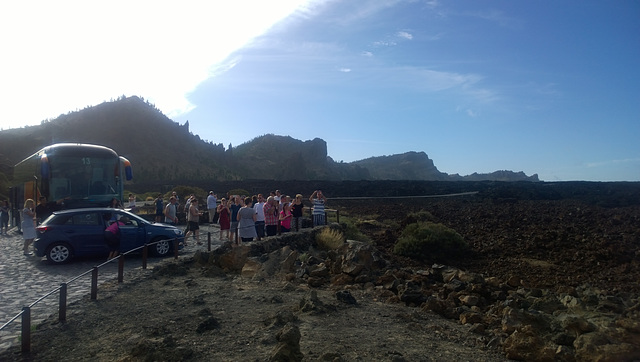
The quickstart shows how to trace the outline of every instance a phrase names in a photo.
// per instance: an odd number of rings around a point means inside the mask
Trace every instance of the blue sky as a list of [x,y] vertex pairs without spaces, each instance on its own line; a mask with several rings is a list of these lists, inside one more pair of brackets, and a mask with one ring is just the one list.
[[[21,75],[32,86],[65,80],[69,89],[31,92],[28,86],[21,92],[2,89],[3,98],[30,97],[31,105],[42,103],[39,113],[21,121],[1,124],[4,129],[26,124],[37,124],[44,119],[123,95],[141,95],[181,125],[188,120],[192,132],[209,141],[236,146],[266,133],[290,136],[304,141],[318,137],[327,141],[329,157],[346,162],[372,157],[414,151],[425,151],[440,171],[452,174],[486,173],[504,169],[538,175],[544,181],[640,181],[640,1],[591,1],[569,2],[537,1],[374,1],[283,1],[278,9],[248,0],[236,8],[220,7],[202,2],[144,2],[117,28],[101,34],[98,26],[108,16],[86,20],[88,40],[129,39],[126,43],[106,41],[109,61],[79,71],[68,58],[54,67],[46,59],[30,62],[31,72],[15,72],[25,61],[16,61],[7,76]],[[87,38],[74,38],[75,44],[57,44],[45,54],[66,54]],[[25,41],[8,40],[10,48],[16,53],[25,42],[39,42],[37,32]],[[105,41],[90,46],[104,55]],[[151,8],[154,21],[141,20],[140,14],[148,14]],[[95,76],[99,83],[83,84],[88,76]],[[47,78],[62,67],[66,70],[57,78]],[[100,63],[99,57],[83,59],[83,63]],[[63,93],[64,100],[54,101],[53,93]],[[44,65],[45,70],[34,76],[33,69]],[[46,13],[35,26],[47,24]],[[125,69],[136,71],[120,78]],[[66,34],[76,34],[72,27]]]

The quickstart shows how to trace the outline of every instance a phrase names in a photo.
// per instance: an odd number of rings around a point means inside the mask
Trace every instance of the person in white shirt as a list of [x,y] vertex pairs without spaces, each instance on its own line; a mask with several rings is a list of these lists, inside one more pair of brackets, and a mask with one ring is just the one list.
[[208,196],[207,199],[207,205],[209,221],[210,225],[218,221],[214,217],[217,211],[217,198],[216,193],[215,195],[213,191],[210,191]]
[[265,217],[263,208],[265,203],[265,201],[262,194],[258,194],[258,202],[253,205],[253,207],[256,213],[256,218],[255,225],[257,237],[257,240],[261,240],[265,233]]

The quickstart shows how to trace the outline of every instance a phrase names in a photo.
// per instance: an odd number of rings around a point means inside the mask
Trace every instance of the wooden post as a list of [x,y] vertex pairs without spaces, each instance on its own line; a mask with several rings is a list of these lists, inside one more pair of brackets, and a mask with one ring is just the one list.
[[211,233],[210,230],[207,234],[208,244],[208,250],[210,253],[211,249]]
[[124,255],[119,255],[118,260],[118,283],[122,283],[123,281],[124,262]]
[[91,294],[90,292],[91,298],[90,296],[91,300],[96,300],[97,298],[97,293],[98,273],[98,268],[96,265],[92,270],[91,289]]
[[30,331],[31,323],[31,318],[30,307],[26,306],[28,307],[23,307],[21,329],[22,327],[21,340],[21,352],[30,352],[30,343],[31,329]]
[[65,283],[61,283],[60,289],[59,304],[59,322],[65,322],[66,320],[67,298],[67,284]]
[[174,238],[174,257],[177,261],[178,257],[178,245],[179,243],[178,238]]
[[142,257],[142,269],[146,270],[147,268],[148,250],[148,244],[145,243],[143,250]]

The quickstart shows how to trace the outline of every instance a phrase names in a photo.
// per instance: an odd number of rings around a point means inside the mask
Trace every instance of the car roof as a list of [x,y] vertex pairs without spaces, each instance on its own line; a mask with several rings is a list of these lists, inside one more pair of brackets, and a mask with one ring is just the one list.
[[131,214],[130,213],[122,209],[117,208],[97,207],[93,207],[95,208],[89,208],[71,209],[61,210],[53,212],[53,214],[67,214],[72,213],[93,212],[119,212],[127,214]]

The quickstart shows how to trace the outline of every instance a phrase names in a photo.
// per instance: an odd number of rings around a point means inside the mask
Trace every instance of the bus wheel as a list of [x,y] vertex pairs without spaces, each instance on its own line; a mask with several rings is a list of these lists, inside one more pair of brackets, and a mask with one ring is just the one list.
[[55,243],[49,247],[46,253],[47,260],[52,263],[58,264],[67,262],[70,258],[72,254],[71,249],[69,245],[65,243]]
[[166,239],[158,239],[152,241],[157,243],[153,245],[151,249],[153,254],[156,256],[158,256],[162,257],[168,255],[171,249],[170,240]]

